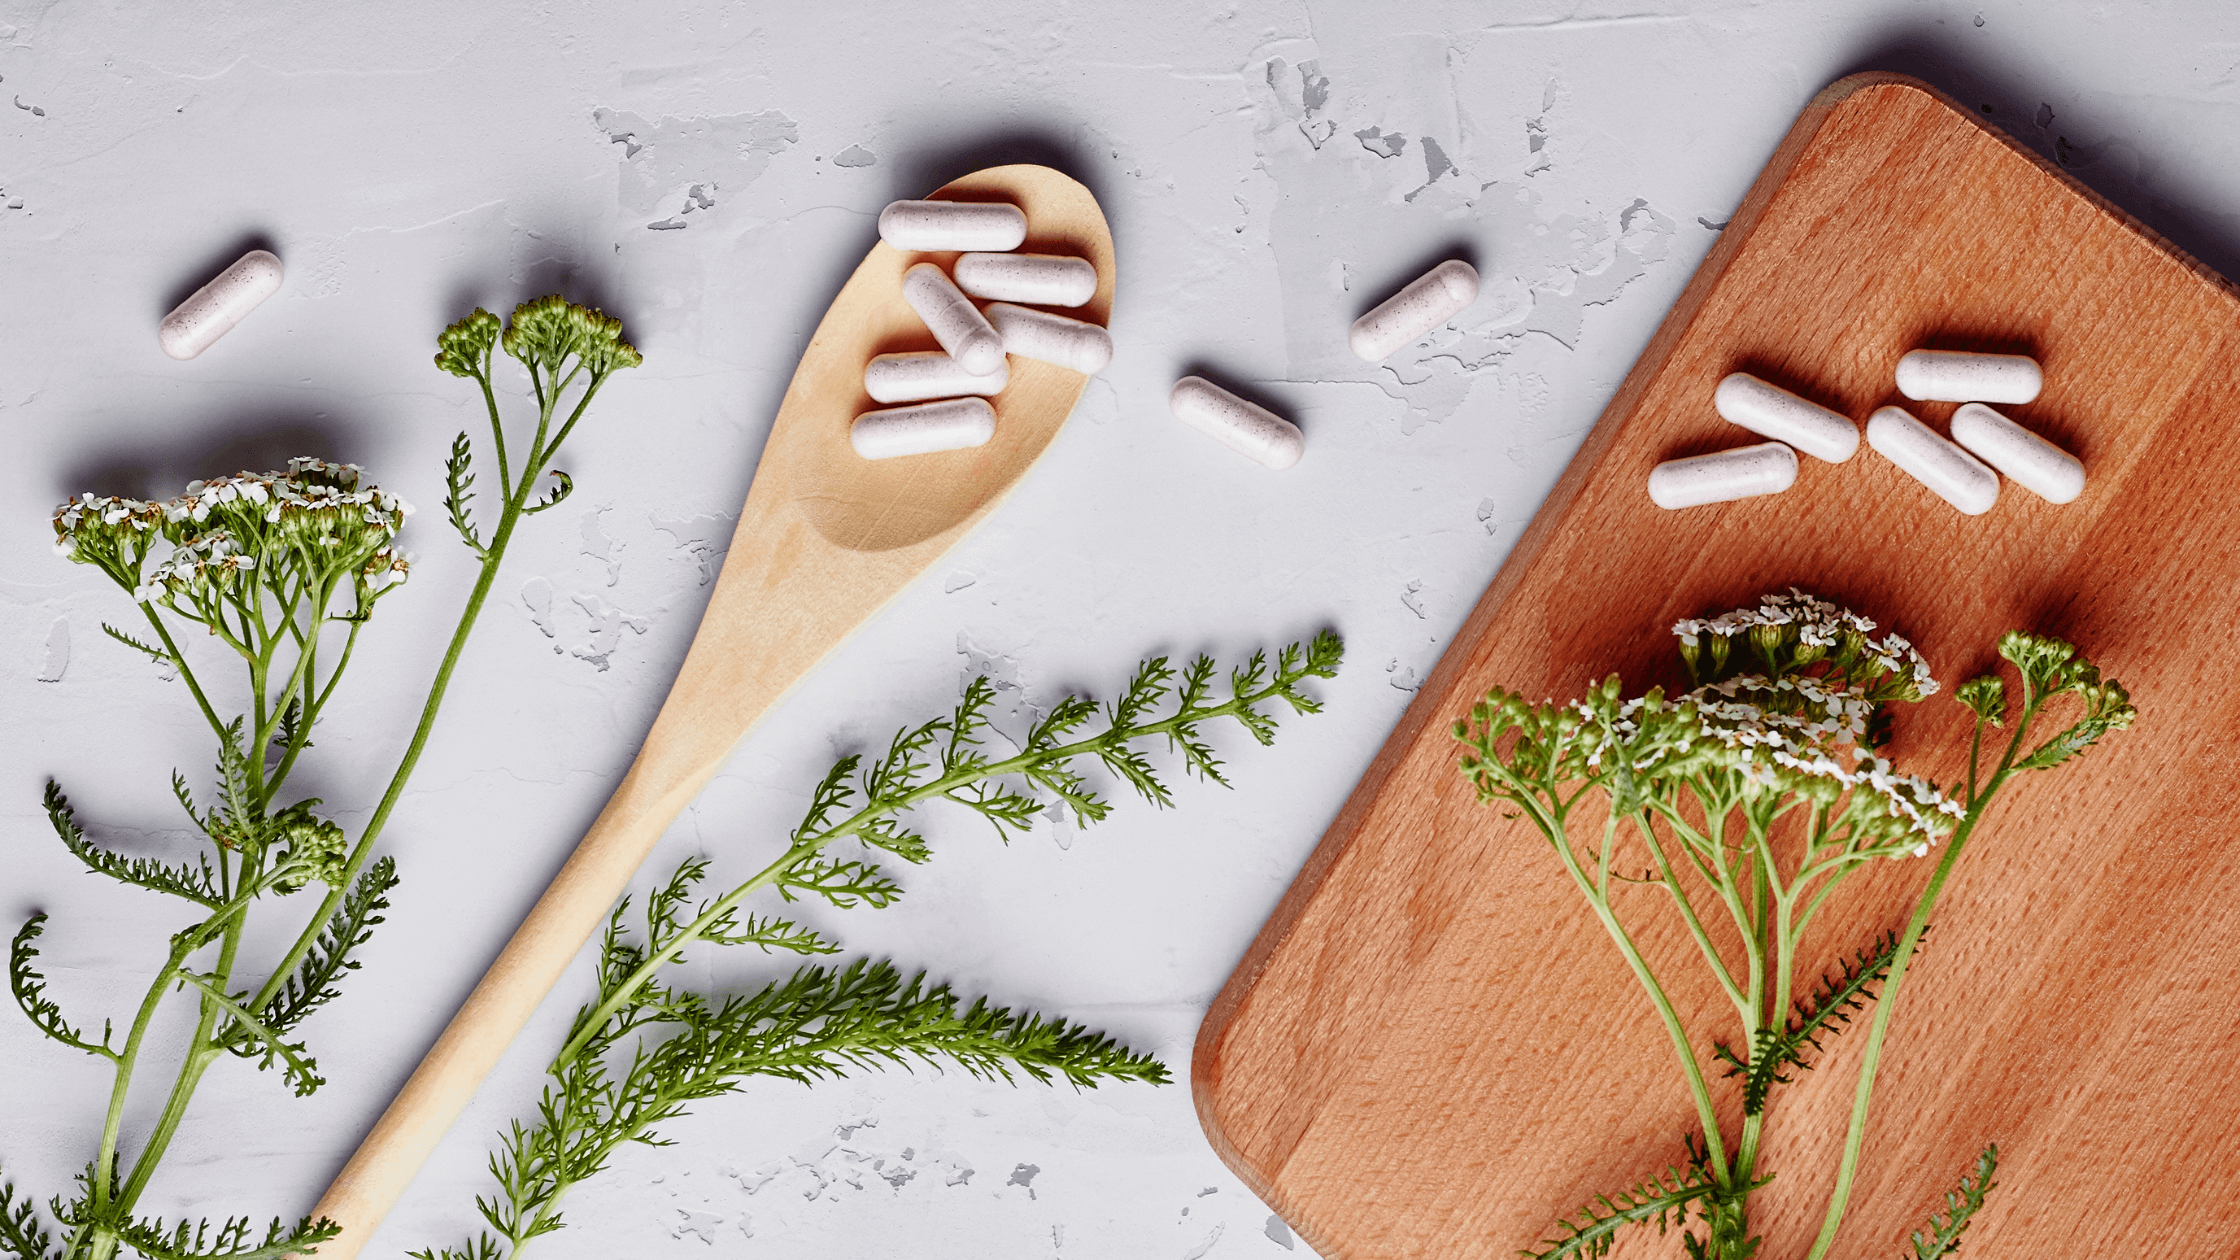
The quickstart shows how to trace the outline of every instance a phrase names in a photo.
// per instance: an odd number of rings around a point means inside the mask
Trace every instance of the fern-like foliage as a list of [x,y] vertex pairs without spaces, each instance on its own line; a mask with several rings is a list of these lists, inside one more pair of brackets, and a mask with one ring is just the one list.
[[1928,1220],[1928,1232],[1915,1231],[1909,1235],[1913,1260],[1937,1260],[1957,1252],[1962,1234],[1973,1217],[1982,1208],[1989,1192],[1995,1185],[1992,1179],[1997,1167],[1998,1153],[1996,1143],[1983,1149],[1969,1173],[1963,1175],[1957,1190],[1945,1194],[1945,1211],[1941,1216],[1933,1213]]
[[479,559],[487,559],[487,550],[472,519],[469,505],[474,497],[472,487],[476,478],[471,470],[472,446],[468,434],[463,431],[456,436],[446,461],[446,494],[443,504],[450,522],[469,550]]
[[1695,1144],[1690,1140],[1690,1160],[1684,1165],[1668,1165],[1659,1175],[1613,1194],[1599,1194],[1570,1217],[1556,1220],[1555,1236],[1519,1253],[1535,1260],[1568,1260],[1577,1256],[1589,1260],[1608,1255],[1618,1232],[1628,1225],[1653,1223],[1661,1236],[1671,1225],[1684,1223],[1690,1206],[1718,1194],[1720,1189],[1696,1154]]
[[[47,782],[43,802],[53,828],[66,849],[91,871],[123,882],[181,898],[215,911],[224,903],[217,876],[206,857],[198,858],[198,867],[173,866],[147,858],[128,858],[101,848],[88,839],[76,823],[70,803],[56,782]],[[184,783],[175,776],[174,787],[194,817],[191,799],[184,796]]]
[[45,977],[33,968],[32,961],[40,952],[33,943],[43,934],[46,915],[39,912],[28,919],[12,940],[9,958],[9,983],[16,1002],[33,1024],[50,1039],[92,1055],[117,1061],[119,1056],[109,1045],[112,1027],[105,1021],[102,1038],[97,1043],[67,1022],[58,1004],[45,994]]
[[[373,927],[385,921],[381,913],[389,906],[388,895],[399,882],[394,859],[385,855],[361,873],[341,905],[305,954],[299,968],[263,1008],[260,1021],[275,1034],[288,1032],[312,1012],[338,995],[341,978],[361,965],[349,954],[371,937]],[[219,1040],[242,1058],[258,1055],[257,1041],[235,1022]]]
[[[868,1068],[921,1063],[959,1067],[977,1077],[1010,1081],[1022,1076],[1045,1082],[1061,1077],[1079,1088],[1119,1079],[1165,1083],[1166,1067],[1078,1024],[958,998],[946,985],[928,985],[923,974],[907,976],[889,962],[858,959],[842,967],[813,966],[719,1005],[649,985],[616,1030],[664,1026],[673,1034],[654,1044],[641,1043],[617,1075],[608,1066],[616,1038],[602,1035],[562,1069],[540,1099],[534,1125],[513,1124],[490,1165],[500,1193],[477,1198],[477,1207],[494,1236],[514,1248],[563,1226],[558,1201],[574,1186],[604,1170],[613,1152],[625,1143],[663,1145],[655,1126],[684,1115],[692,1102],[733,1092],[751,1077],[766,1076],[808,1083]],[[459,1247],[411,1253],[426,1260],[495,1260],[486,1240]]]
[[[814,895],[842,908],[889,905],[903,890],[872,862],[829,855],[828,846],[847,837],[915,864],[931,857],[929,845],[896,817],[936,797],[973,809],[1005,838],[1025,832],[1045,806],[1014,783],[1049,790],[1085,825],[1109,813],[1074,763],[1101,763],[1156,805],[1173,799],[1136,744],[1165,738],[1193,774],[1226,783],[1199,728],[1216,718],[1234,718],[1263,743],[1276,727],[1263,706],[1279,700],[1301,714],[1320,708],[1301,688],[1306,679],[1333,677],[1343,653],[1337,636],[1326,633],[1232,672],[1230,697],[1214,698],[1214,662],[1202,656],[1178,673],[1162,657],[1142,663],[1117,701],[1102,707],[1086,697],[1064,697],[1031,729],[1018,755],[993,759],[983,743],[994,693],[985,678],[971,682],[951,715],[898,731],[875,761],[844,755],[821,780],[778,859],[753,879],[685,914],[709,863],[689,858],[646,900],[643,932],[628,930],[626,898],[611,915],[599,949],[597,1000],[579,1009],[531,1123],[514,1122],[489,1160],[497,1191],[476,1201],[488,1230],[461,1246],[412,1252],[418,1260],[502,1260],[531,1239],[562,1227],[559,1202],[573,1186],[599,1173],[622,1143],[666,1144],[656,1129],[695,1101],[731,1092],[752,1076],[809,1083],[867,1069],[925,1064],[960,1068],[978,1078],[1092,1086],[1109,1081],[1166,1082],[1165,1066],[1079,1024],[962,997],[886,961],[804,966],[749,993],[718,1000],[663,984],[661,970],[698,945],[747,945],[806,954],[832,953],[837,945],[781,917],[741,916],[740,898],[766,888],[788,901]],[[1106,730],[1082,734],[1101,712]]]
[[153,1219],[134,1220],[114,1227],[123,1242],[150,1260],[281,1260],[285,1257],[315,1252],[318,1245],[338,1235],[342,1228],[331,1220],[304,1218],[292,1227],[275,1217],[258,1240],[251,1217],[233,1217],[213,1227],[210,1221],[182,1222],[167,1228],[163,1222]]
[[13,1260],[64,1260],[64,1249],[55,1243],[47,1228],[38,1215],[32,1195],[26,1194],[18,1201],[13,1185],[0,1178],[0,1250]]
[[282,1034],[246,1009],[243,1002],[250,994],[228,994],[216,977],[181,968],[173,973],[180,981],[199,990],[232,1020],[228,1027],[228,1039],[243,1042],[245,1047],[234,1050],[240,1057],[255,1060],[260,1071],[280,1066],[284,1079],[292,1085],[297,1096],[308,1096],[326,1082],[317,1073],[317,1065],[303,1043],[283,1041]]
[[1835,974],[1823,976],[1813,992],[1795,1002],[1794,1013],[1781,1029],[1769,1027],[1758,1030],[1747,1062],[1723,1044],[1715,1048],[1716,1056],[1727,1065],[1727,1076],[1743,1076],[1745,1114],[1762,1113],[1772,1085],[1789,1083],[1790,1078],[1779,1073],[1785,1066],[1807,1071],[1814,1065],[1805,1058],[1805,1050],[1821,1051],[1819,1036],[1840,1032],[1877,995],[1873,986],[1886,979],[1901,940],[1898,931],[1888,930],[1850,961],[1842,962]]
[[548,474],[559,482],[543,496],[524,508],[524,515],[538,513],[557,506],[571,495],[574,487],[573,479],[566,472],[552,469]]
[[103,623],[101,629],[111,638],[146,655],[159,666],[168,668],[174,665],[171,655],[164,650],[137,638],[107,623]]

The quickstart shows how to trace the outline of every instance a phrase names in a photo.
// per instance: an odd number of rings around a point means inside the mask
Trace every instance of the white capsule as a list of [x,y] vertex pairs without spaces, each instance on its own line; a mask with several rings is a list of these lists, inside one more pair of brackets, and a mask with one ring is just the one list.
[[986,401],[976,396],[868,412],[858,416],[851,426],[850,441],[856,452],[867,461],[981,446],[993,436],[995,425],[994,411]]
[[879,217],[880,238],[892,248],[907,251],[1006,251],[1014,249],[1025,239],[1026,218],[1018,206],[1002,203],[900,200],[889,204]]
[[948,353],[937,351],[885,354],[873,358],[865,369],[865,390],[875,402],[886,403],[905,403],[970,395],[997,395],[1008,383],[1007,362],[999,362],[994,372],[983,375],[967,374]]
[[1452,259],[1437,266],[1361,317],[1352,326],[1348,341],[1355,354],[1367,362],[1378,362],[1462,312],[1477,299],[1480,279],[1470,263]]
[[1903,355],[1896,368],[1896,385],[1901,393],[1913,400],[2018,404],[2033,401],[2042,389],[2042,370],[2029,356],[1929,350],[1916,350]]
[[1996,473],[1901,408],[1888,405],[1873,412],[1866,427],[1867,442],[1902,470],[1966,515],[1978,515],[1990,510],[1996,501],[2000,484]]
[[1749,374],[1737,372],[1725,377],[1715,389],[1714,404],[1719,416],[1741,427],[1783,442],[1804,453],[1830,463],[1843,463],[1856,452],[1860,439],[1856,424],[1844,415],[1814,403]]
[[990,374],[1003,364],[1004,341],[981,313],[936,264],[920,263],[910,267],[903,278],[903,296],[948,353],[966,371],[975,375]]
[[2066,504],[2081,495],[2085,484],[2085,469],[2077,458],[1987,406],[1971,402],[1957,408],[1950,425],[1954,441],[2018,484],[2051,503]]
[[1296,465],[1304,451],[1302,432],[1289,421],[1200,377],[1189,375],[1176,383],[1170,393],[1170,410],[1178,419],[1260,464],[1277,471]]
[[1652,470],[1648,480],[1649,496],[1658,507],[1672,510],[1780,493],[1793,485],[1799,469],[1795,452],[1781,442],[1766,443],[1661,463]]
[[1113,350],[1109,332],[1100,325],[1005,303],[994,303],[984,312],[1001,336],[1005,352],[1050,363],[1092,376],[1109,364]]
[[165,317],[159,327],[159,346],[170,357],[184,361],[198,356],[280,288],[285,274],[279,258],[262,249],[250,251],[186,299]]
[[1067,256],[1014,253],[969,253],[961,255],[954,264],[954,280],[963,291],[979,298],[1047,306],[1078,307],[1091,300],[1099,282],[1095,267],[1085,259]]

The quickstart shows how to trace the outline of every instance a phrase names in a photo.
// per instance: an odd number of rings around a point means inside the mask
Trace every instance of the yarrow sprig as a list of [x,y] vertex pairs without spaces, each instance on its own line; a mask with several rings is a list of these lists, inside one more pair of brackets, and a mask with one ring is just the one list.
[[743,915],[744,899],[766,889],[789,901],[813,895],[841,908],[888,906],[904,891],[873,859],[832,856],[831,846],[853,838],[865,852],[922,864],[932,849],[898,819],[923,804],[942,799],[978,813],[1005,840],[1028,831],[1054,800],[1083,828],[1111,811],[1083,773],[1093,763],[1162,809],[1175,802],[1141,745],[1161,740],[1197,777],[1227,785],[1203,728],[1230,718],[1264,746],[1275,738],[1277,704],[1301,715],[1320,711],[1302,684],[1334,676],[1343,654],[1340,640],[1326,632],[1230,671],[1226,698],[1216,698],[1218,667],[1203,655],[1178,672],[1162,657],[1143,662],[1095,734],[1080,734],[1101,712],[1088,696],[1064,696],[1031,728],[1016,755],[995,758],[985,748],[994,689],[976,677],[951,715],[899,731],[868,767],[858,754],[840,758],[814,790],[808,810],[775,859],[744,882],[688,911],[709,863],[688,858],[648,900],[641,929],[629,929],[629,899],[616,906],[600,946],[597,996],[578,1011],[530,1123],[514,1122],[489,1160],[497,1191],[476,1201],[488,1229],[460,1247],[414,1251],[415,1260],[516,1260],[530,1240],[561,1228],[560,1201],[625,1143],[664,1144],[654,1127],[684,1114],[688,1103],[732,1092],[753,1076],[773,1076],[806,1084],[867,1067],[948,1064],[987,1079],[1064,1080],[1080,1089],[1108,1081],[1167,1082],[1166,1066],[1075,1023],[962,998],[886,961],[804,966],[756,990],[720,1000],[670,987],[660,977],[692,947],[745,945],[809,956],[838,953],[839,944],[778,915]]
[[[1811,1069],[1822,1037],[1839,1031],[1878,994],[1837,1182],[1811,1255],[1816,1260],[1830,1247],[1848,1202],[1891,1008],[1950,870],[1999,790],[2017,774],[2060,766],[2135,719],[2127,692],[2062,641],[2013,631],[1998,646],[2020,676],[2021,695],[2010,711],[2008,686],[1996,673],[1967,681],[1954,694],[1977,717],[1965,784],[1946,788],[1901,771],[1887,753],[1891,704],[1918,702],[1941,691],[1919,651],[1862,615],[1794,589],[1713,618],[1684,620],[1672,627],[1692,689],[1674,698],[1657,688],[1627,699],[1615,674],[1571,704],[1534,703],[1496,688],[1453,728],[1481,800],[1512,806],[1541,832],[1656,1008],[1694,1100],[1703,1140],[1691,1140],[1688,1170],[1589,1206],[1528,1254],[1541,1260],[1606,1254],[1618,1225],[1694,1214],[1702,1229],[1685,1240],[1696,1260],[1746,1260],[1763,1240],[1749,1232],[1748,1211],[1771,1093],[1788,1071]],[[1640,886],[1668,898],[1736,1015],[1738,1038],[1712,1043],[1711,1060],[1742,1081],[1743,1127],[1729,1146],[1693,1038],[1619,914]],[[1923,856],[1944,849],[1902,930],[1888,929],[1805,995],[1797,994],[1805,930],[1843,879],[1871,859]],[[1988,1188],[1989,1154],[1959,1210],[1937,1228],[1948,1250]],[[2051,737],[2033,739],[2047,704],[2065,695],[2080,702],[2082,715]],[[1984,731],[2012,721],[2006,750],[1986,762]],[[1573,837],[1574,818],[1591,799],[1603,807],[1586,840]],[[1708,923],[1724,914],[1741,946],[1720,947]]]
[[[275,1258],[312,1251],[337,1230],[330,1221],[273,1222],[260,1239],[248,1219],[168,1223],[134,1215],[209,1065],[229,1053],[278,1072],[299,1095],[325,1084],[297,1025],[335,996],[398,882],[393,858],[372,859],[374,845],[423,752],[450,680],[519,519],[558,500],[532,501],[526,485],[544,471],[608,374],[639,362],[614,320],[550,297],[517,308],[507,348],[528,367],[539,417],[515,481],[490,369],[499,321],[479,310],[439,338],[438,365],[481,382],[505,492],[490,541],[483,542],[458,491],[473,450],[463,433],[453,447],[449,516],[482,566],[387,791],[356,838],[319,813],[318,798],[283,801],[285,787],[331,701],[376,605],[406,582],[412,559],[396,545],[412,507],[366,479],[358,465],[298,457],[283,470],[212,477],[163,502],[82,493],[53,513],[57,553],[100,570],[132,597],[153,638],[102,628],[185,683],[218,742],[207,804],[174,772],[173,793],[206,844],[185,860],[122,856],[88,836],[58,785],[47,785],[45,811],[63,846],[92,872],[184,904],[195,918],[177,932],[129,1021],[104,1020],[99,1038],[67,1017],[34,965],[48,917],[32,915],[10,948],[10,986],[20,1008],[49,1039],[107,1062],[112,1073],[111,1101],[76,1196],[48,1200],[52,1230],[29,1198],[0,1181],[0,1249],[28,1260],[104,1260],[125,1246],[151,1257]],[[128,1157],[124,1121],[138,1070],[154,1062],[158,1008],[180,994],[197,1008],[155,1123]],[[245,925],[266,894],[283,897],[317,885],[325,891],[290,947],[257,978],[244,955]],[[246,688],[209,690],[173,632],[192,624],[245,666]]]

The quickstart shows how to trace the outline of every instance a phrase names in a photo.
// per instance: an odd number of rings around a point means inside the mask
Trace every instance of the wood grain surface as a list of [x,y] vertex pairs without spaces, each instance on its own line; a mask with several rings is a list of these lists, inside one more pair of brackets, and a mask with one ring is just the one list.
[[[872,462],[855,455],[848,438],[853,418],[876,407],[862,384],[865,364],[876,354],[939,347],[901,295],[902,274],[921,260],[950,266],[956,254],[898,251],[881,242],[874,245],[819,321],[773,423],[717,583],[683,665],[634,763],[584,838],[314,1210],[344,1226],[342,1234],[319,1248],[320,1260],[347,1260],[357,1254],[516,1035],[608,913],[656,842],[771,706],[982,520],[1036,461],[1073,410],[1089,378],[1061,367],[1013,356],[1005,389],[992,399],[997,431],[983,447]],[[1109,316],[1116,275],[1110,230],[1093,196],[1078,182],[1046,166],[1012,165],[975,172],[932,193],[934,199],[1013,202],[1029,221],[1023,250],[1083,257],[1098,269],[1098,291],[1073,317],[1103,323]]]
[[[1994,666],[1997,635],[2022,627],[2071,639],[2132,689],[2141,720],[2078,763],[2013,783],[1959,863],[1896,1011],[1853,1203],[1832,1256],[1895,1256],[1987,1142],[2001,1146],[1998,1186],[1969,1234],[1966,1255],[2018,1257],[2231,1256],[2238,1246],[2240,913],[2227,889],[2240,796],[2240,553],[2232,475],[2240,459],[2240,303],[2226,284],[1930,87],[1878,73],[1839,81],[1808,106],[1209,1013],[1197,1042],[1192,1081],[1204,1129],[1227,1162],[1327,1258],[1509,1255],[1547,1235],[1557,1216],[1678,1162],[1693,1110],[1651,1007],[1537,833],[1475,804],[1447,728],[1492,684],[1565,698],[1614,669],[1630,689],[1681,682],[1668,625],[1794,585],[1840,601],[1913,638],[1948,685]],[[1657,461],[1761,441],[1715,416],[1711,391],[1722,375],[1745,369],[1860,419],[1896,395],[1894,363],[1917,346],[2032,353],[2046,370],[2043,396],[2008,413],[2082,458],[2090,479],[2079,501],[2053,507],[2008,482],[1990,514],[1964,518],[1868,448],[1840,467],[1808,459],[1785,495],[1672,513],[1651,506],[1644,482]],[[1775,1096],[1761,1169],[1776,1179],[1752,1200],[1766,1260],[1804,1256],[1831,1188],[1864,1031],[1832,1038],[1820,1067]],[[1884,862],[1846,883],[1807,942],[1809,974],[1901,922],[1931,863]],[[1723,1003],[1665,898],[1641,888],[1618,904],[1693,1030],[1723,1030]],[[1902,763],[1950,782],[1969,726],[1949,691],[1899,716],[1894,751]],[[1677,1256],[1677,1236],[1621,1235],[1617,1256]],[[1739,1083],[1717,1082],[1724,1127],[1740,1121]],[[1905,404],[1941,430],[1951,404]]]

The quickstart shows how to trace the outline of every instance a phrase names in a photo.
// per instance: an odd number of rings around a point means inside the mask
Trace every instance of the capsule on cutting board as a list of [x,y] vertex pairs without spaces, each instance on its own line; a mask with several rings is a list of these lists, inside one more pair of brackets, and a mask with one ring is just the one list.
[[981,446],[994,436],[995,413],[984,398],[954,399],[906,407],[872,411],[858,416],[851,426],[850,441],[855,451],[867,461]]
[[1656,506],[1672,510],[1780,493],[1794,485],[1799,466],[1793,449],[1776,441],[1704,455],[1663,462],[1653,469],[1648,480],[1648,492]]
[[1017,253],[966,253],[957,258],[953,268],[955,281],[964,292],[982,299],[1072,308],[1086,304],[1095,293],[1099,280],[1094,266],[1085,259],[1067,256]]
[[1379,362],[1463,311],[1477,299],[1480,279],[1471,264],[1457,259],[1443,262],[1355,321],[1349,333],[1349,346],[1364,361]]
[[1896,367],[1896,384],[1900,392],[1912,400],[2018,404],[2033,401],[2042,389],[2042,371],[2036,361],[2028,356],[1917,349],[1903,356]]
[[889,204],[879,216],[880,238],[892,248],[907,251],[1008,251],[1016,248],[1025,239],[1026,219],[1019,207],[1007,203],[900,200]]
[[1999,487],[1997,474],[1954,443],[1946,440],[1902,408],[1887,406],[1873,412],[1866,427],[1866,441],[1898,467],[1966,515],[1981,515],[1996,503]]
[[1178,419],[1258,463],[1277,471],[1296,465],[1304,450],[1303,434],[1293,423],[1198,376],[1184,377],[1170,390],[1170,410]]
[[180,361],[195,358],[238,324],[251,311],[280,289],[285,269],[276,255],[261,249],[248,252],[171,311],[159,325],[159,346],[169,356]]
[[1957,408],[1950,425],[1954,441],[2024,488],[2053,504],[2067,504],[2082,494],[2086,479],[2084,467],[2076,457],[1989,407],[1972,402]]
[[1100,325],[1006,303],[995,303],[986,308],[985,315],[1000,335],[1004,352],[1055,364],[1086,375],[1095,375],[1111,362],[1113,348],[1109,332]]
[[946,352],[966,371],[974,375],[989,375],[1002,365],[1005,350],[1002,338],[973,304],[935,263],[920,263],[908,268],[901,287],[906,301],[920,317]]
[[996,396],[1008,384],[1007,362],[999,362],[994,372],[983,375],[968,374],[948,353],[936,351],[883,354],[872,359],[866,367],[864,379],[866,393],[879,403],[905,403],[972,395]]
[[1737,372],[1725,377],[1714,391],[1714,405],[1721,418],[1760,435],[1786,443],[1797,450],[1829,463],[1843,463],[1856,452],[1860,440],[1857,426],[1849,417],[1814,403],[1749,374]]

